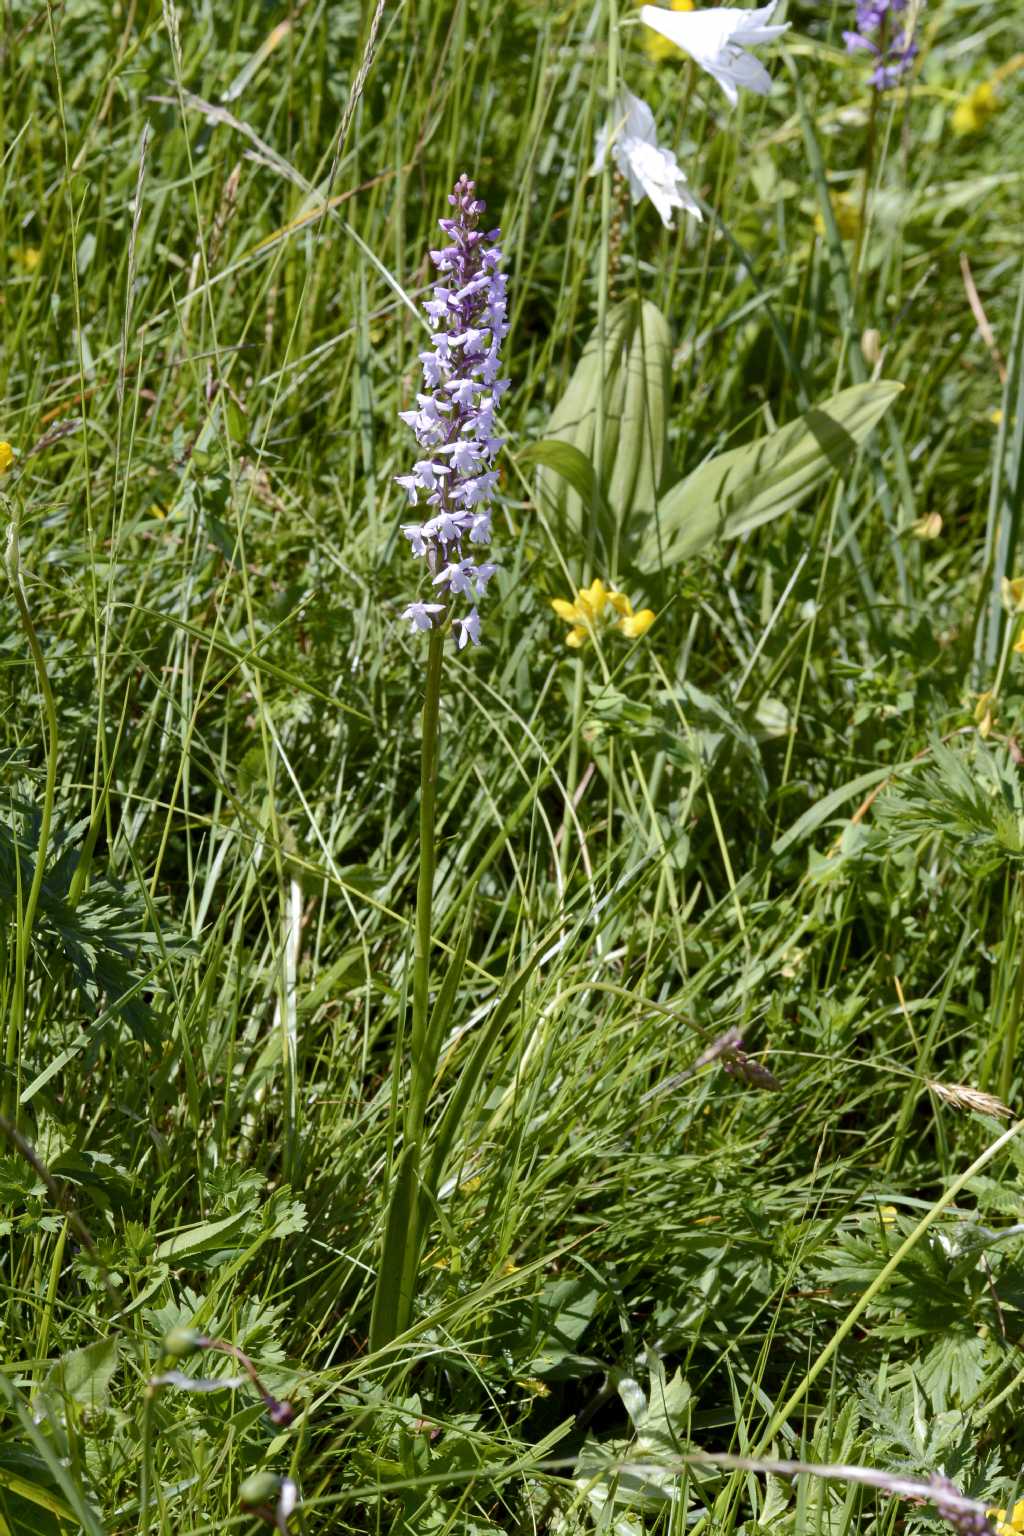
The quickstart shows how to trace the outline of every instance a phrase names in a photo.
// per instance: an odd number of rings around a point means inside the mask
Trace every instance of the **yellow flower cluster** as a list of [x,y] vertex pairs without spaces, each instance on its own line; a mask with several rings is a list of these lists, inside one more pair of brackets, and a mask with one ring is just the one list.
[[[585,589],[579,589],[573,602],[557,598],[551,600],[551,606],[558,617],[572,626],[565,643],[573,649],[581,649],[598,629],[609,623],[629,639],[636,639],[643,635],[654,621],[656,615],[650,608],[634,612],[630,599],[624,594],[609,588],[598,577]],[[608,617],[609,608],[612,614],[618,615],[617,619]]]
[[0,475],[6,473],[14,461],[14,455],[10,444],[5,441],[0,441]]
[[961,137],[979,133],[998,109],[998,98],[996,86],[990,80],[981,83],[957,103],[950,118],[954,133]]
[[[683,52],[667,39],[648,28],[643,39],[645,51],[652,62],[658,63],[673,57],[684,57]],[[676,12],[690,12],[696,8],[693,0],[669,0],[669,4],[666,8]],[[638,0],[639,4],[644,0]]]
[[[858,238],[861,230],[860,204],[858,200],[846,193],[830,193],[830,201],[841,240],[850,240]],[[824,237],[826,233],[826,224],[819,210],[814,217],[814,228],[819,235]]]
[[998,110],[1000,103],[999,88],[1003,81],[1016,71],[1024,66],[1024,53],[1018,53],[997,69],[989,80],[980,83],[956,104],[951,116],[951,123],[954,133],[962,137],[981,133]]
[[994,1508],[987,1510],[988,1517],[996,1521],[996,1530],[997,1536],[1021,1536],[1024,1531],[1024,1499],[1015,1504],[1011,1515],[1007,1519],[1007,1510],[1003,1508]]

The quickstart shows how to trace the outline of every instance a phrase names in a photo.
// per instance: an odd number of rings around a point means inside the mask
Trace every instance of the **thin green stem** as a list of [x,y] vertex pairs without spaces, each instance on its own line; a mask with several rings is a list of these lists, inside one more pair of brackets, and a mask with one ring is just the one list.
[[422,1134],[428,1095],[436,1064],[426,1059],[429,1010],[432,905],[436,863],[435,830],[437,777],[439,749],[439,708],[445,628],[432,629],[429,645],[422,722],[419,830],[419,870],[417,887],[411,1037],[412,1077],[405,1122],[406,1144],[419,1141]]
[[[1001,1062],[998,1083],[998,1095],[1005,1103],[1009,1101],[1012,1090],[1022,1009],[1024,1005],[1024,958],[1018,954],[1008,1021],[1004,1021]],[[1014,892],[1009,904],[1009,921],[1008,928],[1011,933],[1018,926],[1024,902],[1020,880],[1018,876],[1014,881]]]
[[[414,942],[410,1085],[404,1113],[402,1150],[392,1174],[370,1326],[370,1346],[374,1352],[385,1347],[410,1325],[418,1275],[425,1204],[420,1198],[422,1139],[429,1095],[437,1067],[438,1042],[430,1038],[430,967],[432,907],[436,860],[435,837],[440,701],[444,640],[447,622],[432,629],[427,660],[422,721],[419,834],[420,841]],[[402,1072],[402,1032],[397,1033],[393,1072],[398,1079]]]
[[56,707],[46,668],[45,660],[31,616],[21,576],[17,521],[13,516],[8,527],[5,561],[13,589],[20,620],[30,648],[40,688],[47,734],[45,783],[38,840],[32,880],[19,927],[11,1010],[4,1050],[6,1077],[2,1098],[5,1113],[17,1118],[17,1097],[11,1079],[24,1026],[26,981],[32,930],[41,892],[48,850],[55,797],[58,747],[58,729]]
[[139,1536],[149,1536],[150,1528],[150,1459],[152,1452],[152,1424],[154,1389],[148,1385],[143,1395],[142,1440],[139,1480]]
[[994,707],[1000,693],[1010,652],[1019,628],[1019,621],[1015,620],[1006,624],[996,676],[990,693],[988,703],[994,714]]

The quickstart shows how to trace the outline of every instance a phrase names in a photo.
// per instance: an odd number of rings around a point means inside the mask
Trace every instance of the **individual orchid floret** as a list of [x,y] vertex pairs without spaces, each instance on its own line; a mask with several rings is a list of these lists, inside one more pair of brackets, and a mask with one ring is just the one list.
[[740,87],[760,95],[767,95],[772,79],[758,59],[743,50],[747,47],[772,42],[788,30],[788,23],[768,25],[778,0],[772,0],[767,6],[752,10],[724,7],[679,12],[646,3],[640,10],[640,20],[688,55],[718,82],[732,106],[737,104]]
[[466,618],[461,618],[453,620],[453,627],[458,633],[457,645],[461,651],[470,640],[474,645],[479,644],[480,628],[480,620],[477,608],[475,606]]
[[701,221],[701,211],[688,189],[685,175],[679,167],[674,153],[658,145],[653,115],[647,104],[624,89],[617,99],[611,123],[598,131],[595,143],[595,161],[591,174],[600,171],[609,152],[616,167],[627,180],[634,206],[646,195],[654,205],[666,228],[672,227],[672,209],[679,208]]
[[[394,478],[424,520],[401,527],[414,556],[426,561],[433,586],[446,602],[412,602],[401,615],[418,631],[442,626],[460,598],[470,601],[482,597],[496,566],[467,558],[464,545],[489,545],[491,536],[491,505],[499,479],[493,464],[504,440],[494,434],[494,410],[510,381],[500,377],[500,347],[508,331],[506,279],[501,270],[500,230],[482,232],[477,226],[486,204],[475,196],[475,184],[463,175],[448,198],[455,215],[439,222],[449,244],[429,255],[440,276],[424,308],[433,332],[433,349],[420,353],[425,391],[417,395],[417,408],[399,413],[425,452],[410,472]],[[451,619],[458,646],[480,643],[480,618],[474,602],[468,615]]]
[[411,624],[414,630],[428,630],[434,627],[435,621],[435,616],[444,612],[444,605],[439,603],[433,603],[413,602],[403,611],[401,618]]

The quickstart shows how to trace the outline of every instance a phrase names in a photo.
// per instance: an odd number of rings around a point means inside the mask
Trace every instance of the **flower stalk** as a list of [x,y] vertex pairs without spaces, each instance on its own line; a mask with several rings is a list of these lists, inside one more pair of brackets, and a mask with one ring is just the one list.
[[[471,558],[472,547],[490,545],[491,503],[499,477],[493,463],[504,441],[495,435],[494,412],[509,382],[500,377],[500,347],[508,329],[498,229],[483,233],[477,226],[485,207],[470,179],[463,174],[448,197],[454,215],[439,222],[449,243],[429,253],[439,276],[425,310],[433,332],[433,349],[420,354],[425,389],[417,397],[417,408],[399,414],[412,429],[423,452],[410,473],[395,477],[412,504],[428,514],[423,521],[402,526],[414,556],[425,561],[436,600],[412,602],[401,614],[415,632],[428,632],[421,738],[418,871],[415,915],[409,1086],[402,1116],[402,1146],[393,1168],[370,1327],[370,1349],[383,1349],[411,1323],[430,1192],[423,1170],[423,1142],[431,1088],[436,1072],[442,1026],[432,1023],[430,997],[433,889],[436,869],[436,807],[440,741],[440,705],[445,636],[452,631],[460,649],[480,642],[481,621],[475,601],[483,596],[497,566]],[[403,1073],[403,1041],[398,1038],[393,1065],[395,1083]],[[452,616],[461,598],[472,605],[466,614]]]

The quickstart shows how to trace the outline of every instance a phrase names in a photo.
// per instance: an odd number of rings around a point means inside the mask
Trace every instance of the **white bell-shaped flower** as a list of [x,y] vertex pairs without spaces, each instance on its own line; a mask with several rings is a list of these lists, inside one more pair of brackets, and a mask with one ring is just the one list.
[[699,221],[702,217],[699,207],[689,191],[685,175],[678,165],[675,153],[658,145],[653,115],[646,103],[624,89],[617,99],[612,122],[596,134],[594,172],[600,170],[609,151],[615,165],[627,180],[634,205],[646,196],[651,200],[666,227],[672,227],[672,211],[677,207],[691,214]]
[[770,90],[771,78],[761,62],[743,48],[774,41],[788,29],[789,23],[768,25],[777,3],[773,1],[760,9],[714,8],[677,12],[646,3],[640,10],[640,20],[690,56],[700,67],[717,80],[732,105],[736,105],[740,87],[764,96]]

